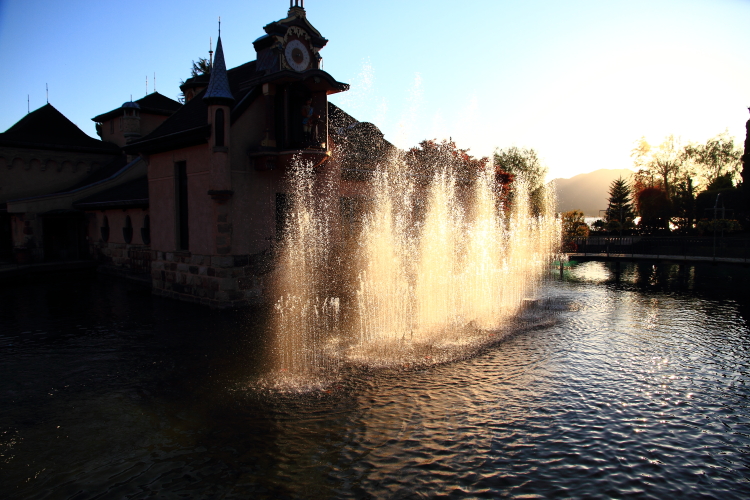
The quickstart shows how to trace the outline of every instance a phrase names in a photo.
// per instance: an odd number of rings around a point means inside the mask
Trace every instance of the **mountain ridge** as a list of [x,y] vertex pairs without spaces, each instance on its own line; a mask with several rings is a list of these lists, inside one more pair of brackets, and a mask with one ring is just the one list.
[[580,210],[588,217],[599,217],[599,211],[607,208],[610,186],[613,181],[621,177],[629,182],[634,172],[628,169],[600,169],[595,171],[576,175],[570,178],[558,178],[551,180],[557,192],[557,212],[563,212],[574,210]]

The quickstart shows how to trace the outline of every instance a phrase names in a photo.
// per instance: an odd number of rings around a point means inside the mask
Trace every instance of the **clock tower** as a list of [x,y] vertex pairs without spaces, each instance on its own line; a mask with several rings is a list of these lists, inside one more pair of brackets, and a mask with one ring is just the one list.
[[264,138],[259,146],[249,153],[256,167],[260,169],[271,169],[287,162],[287,158],[300,152],[316,164],[324,163],[330,156],[330,146],[328,138],[328,95],[348,90],[348,85],[337,81],[329,74],[322,70],[322,59],[320,52],[328,42],[307,18],[303,0],[290,0],[290,7],[286,18],[270,23],[264,27],[265,34],[253,42],[257,55],[253,82],[246,83],[261,89],[265,105],[265,121]]
[[268,74],[279,71],[288,70],[302,72],[313,69],[321,69],[321,63],[322,59],[319,52],[328,42],[312,25],[307,19],[304,7],[304,0],[290,0],[290,9],[286,18],[269,24],[264,27],[265,35],[257,39],[254,44],[257,54],[257,70],[264,71]]

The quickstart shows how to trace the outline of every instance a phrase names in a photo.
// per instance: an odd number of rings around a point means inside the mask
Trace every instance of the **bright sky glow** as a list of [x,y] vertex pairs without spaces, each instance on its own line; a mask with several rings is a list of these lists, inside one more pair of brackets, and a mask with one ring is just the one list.
[[[642,135],[655,144],[670,133],[701,142],[725,130],[742,143],[750,102],[750,35],[747,30],[750,2],[739,0],[622,1],[382,0],[306,0],[307,17],[330,42],[322,52],[325,69],[338,80],[352,84],[352,91],[331,98],[359,120],[373,122],[399,147],[410,147],[423,139],[451,137],[476,156],[490,155],[495,148],[513,145],[536,148],[550,169],[550,177],[567,177],[601,168],[629,168],[632,145]],[[222,36],[228,68],[256,58],[251,42],[263,33],[263,25],[286,16],[289,0],[132,1],[70,0],[0,0],[0,64],[7,70],[0,86],[3,98],[0,130],[5,130],[26,114],[28,94],[32,111],[45,103],[45,83],[49,84],[51,103],[87,133],[96,136],[92,117],[140,97],[152,91],[155,72],[157,91],[176,99],[180,80],[188,77],[192,60],[207,56],[209,37],[216,39],[217,17],[222,16]]]

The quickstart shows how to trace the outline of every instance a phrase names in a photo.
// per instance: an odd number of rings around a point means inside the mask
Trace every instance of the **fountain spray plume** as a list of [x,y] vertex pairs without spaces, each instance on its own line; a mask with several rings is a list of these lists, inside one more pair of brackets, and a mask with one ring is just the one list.
[[[468,169],[444,143],[435,156],[417,166],[404,155],[396,155],[378,168],[368,186],[368,210],[360,214],[362,224],[351,253],[336,253],[338,262],[331,266],[333,227],[342,221],[333,208],[338,200],[334,179],[316,180],[316,175],[336,175],[334,168],[327,174],[317,174],[300,165],[290,177],[293,203],[278,269],[280,299],[276,302],[280,368],[298,377],[318,377],[337,370],[341,362],[370,366],[403,366],[426,360],[436,362],[459,358],[484,344],[518,314],[526,298],[535,296],[559,242],[559,221],[553,216],[554,194],[545,186],[531,195],[523,180],[517,180],[509,193],[500,186],[492,169]],[[331,282],[334,267],[347,277],[350,287]],[[327,183],[327,189],[318,188],[320,182]],[[343,328],[342,316],[350,319]]]
[[[361,245],[358,257],[357,322],[360,350],[370,351],[375,350],[381,355],[385,354],[384,350],[392,352],[391,345],[411,338],[415,329],[412,279],[415,254],[413,250],[414,231],[410,225],[414,183],[398,173],[398,166],[404,167],[395,157],[387,165],[392,168],[386,168],[377,173],[373,181],[372,192],[373,210],[364,217],[364,225],[360,238]],[[364,359],[371,356],[371,351]]]
[[297,160],[293,164],[288,180],[287,208],[278,255],[278,262],[274,286],[277,299],[275,303],[276,367],[282,381],[287,385],[308,384],[311,379],[317,379],[336,371],[339,357],[332,350],[336,349],[335,340],[339,327],[339,298],[328,293],[332,287],[327,270],[330,252],[330,233],[331,187],[329,178],[318,176],[311,164]]
[[536,202],[532,208],[527,187],[519,180],[510,197],[499,188],[492,170],[471,171],[448,150],[439,146],[427,169],[411,169],[403,157],[394,159],[372,182],[373,209],[365,218],[358,262],[359,287],[357,293],[359,343],[349,349],[349,359],[371,365],[396,365],[425,353],[432,359],[453,357],[461,350],[486,340],[484,333],[501,327],[521,309],[524,299],[535,294],[557,241],[557,222],[553,215],[554,195],[545,188],[535,196]]

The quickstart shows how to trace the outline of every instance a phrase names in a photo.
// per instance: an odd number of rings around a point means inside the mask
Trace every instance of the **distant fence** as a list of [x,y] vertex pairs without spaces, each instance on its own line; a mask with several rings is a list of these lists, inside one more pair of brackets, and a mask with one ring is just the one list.
[[750,260],[750,239],[744,239],[725,237],[661,237],[639,236],[627,236],[623,237],[592,237],[576,240],[567,251],[571,253],[586,254],[599,254],[625,256],[647,255],[652,256],[670,256],[737,259]]

